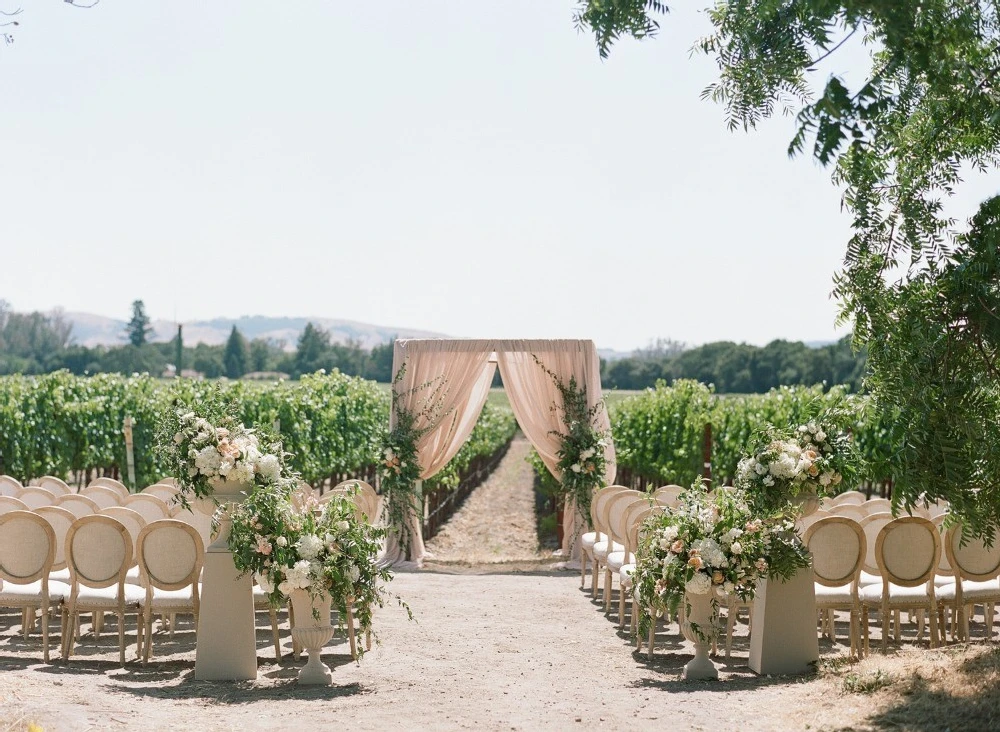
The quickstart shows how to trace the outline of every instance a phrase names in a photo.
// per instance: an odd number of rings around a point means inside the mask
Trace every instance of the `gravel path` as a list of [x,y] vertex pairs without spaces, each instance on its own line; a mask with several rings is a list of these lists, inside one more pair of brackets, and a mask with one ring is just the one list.
[[525,459],[530,449],[530,444],[520,433],[512,443],[506,455],[486,481],[476,488],[457,512],[425,546],[432,556],[426,565],[431,568],[437,565],[474,565],[552,561],[551,552],[540,552],[535,519],[535,504],[532,469]]

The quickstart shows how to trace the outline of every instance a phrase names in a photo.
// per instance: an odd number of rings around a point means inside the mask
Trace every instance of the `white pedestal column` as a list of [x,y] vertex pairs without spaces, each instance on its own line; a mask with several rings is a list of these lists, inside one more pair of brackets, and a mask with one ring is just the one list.
[[257,678],[256,637],[251,574],[239,577],[227,544],[231,522],[224,509],[222,513],[218,537],[206,550],[197,637],[195,675],[196,680],[249,680]]
[[778,580],[764,580],[757,589],[752,611],[752,629],[750,643],[749,666],[755,673],[781,675],[806,673],[811,671],[819,656],[814,584],[812,569],[806,568],[798,572],[785,583]]

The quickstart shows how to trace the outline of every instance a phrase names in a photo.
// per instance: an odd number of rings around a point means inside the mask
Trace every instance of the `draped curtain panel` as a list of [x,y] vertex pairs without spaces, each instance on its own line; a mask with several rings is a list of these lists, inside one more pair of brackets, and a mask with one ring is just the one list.
[[[575,340],[492,340],[410,339],[394,343],[393,375],[405,365],[403,376],[394,386],[395,397],[403,408],[419,416],[415,426],[424,433],[416,445],[422,480],[432,477],[451,460],[471,434],[488,396],[495,371],[498,365],[513,412],[522,430],[557,480],[561,478],[557,468],[559,440],[555,433],[563,431],[561,397],[555,383],[534,357],[566,384],[574,376],[579,385],[586,387],[589,407],[602,399],[599,362],[594,342]],[[609,434],[605,455],[607,463],[606,482],[612,481],[616,471],[614,446],[610,439],[610,423],[607,411],[603,409],[595,417],[595,427]],[[410,561],[419,564],[425,556],[420,517],[413,515],[411,526],[412,542],[409,548]],[[390,543],[386,548],[384,561],[397,564],[405,559],[403,548]],[[579,526],[573,523],[576,511],[568,510],[564,519],[573,527],[566,531],[567,540],[580,534]],[[395,427],[395,411],[390,413],[390,428]]]

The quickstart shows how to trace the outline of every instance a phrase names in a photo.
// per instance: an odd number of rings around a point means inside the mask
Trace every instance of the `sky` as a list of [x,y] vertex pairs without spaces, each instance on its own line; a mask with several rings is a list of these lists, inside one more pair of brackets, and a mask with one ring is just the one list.
[[[657,39],[620,42],[607,62],[599,59],[592,36],[575,31],[570,1],[448,2],[298,0],[294,3],[104,0],[88,11],[54,0],[32,0],[21,15],[14,44],[0,44],[0,297],[20,311],[61,308],[127,319],[132,301],[141,298],[152,318],[185,321],[246,315],[331,317],[434,331],[458,337],[592,338],[600,347],[630,350],[664,337],[694,345],[722,339],[762,345],[776,338],[812,341],[834,339],[837,306],[829,294],[851,230],[829,172],[808,159],[786,157],[794,120],[778,117],[750,134],[727,130],[723,108],[699,97],[715,76],[714,62],[689,50],[710,28],[702,14],[682,7],[665,17]],[[833,57],[820,73],[851,73],[851,59]]]

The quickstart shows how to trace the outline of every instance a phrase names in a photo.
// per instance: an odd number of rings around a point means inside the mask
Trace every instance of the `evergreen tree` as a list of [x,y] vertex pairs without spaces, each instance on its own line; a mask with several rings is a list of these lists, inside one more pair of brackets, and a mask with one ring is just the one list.
[[132,303],[132,317],[126,327],[126,332],[129,342],[136,347],[140,347],[146,344],[149,336],[153,330],[150,324],[150,320],[145,311],[145,307],[142,300],[137,300]]
[[226,375],[232,379],[240,378],[248,371],[247,366],[250,360],[247,342],[235,325],[234,325],[225,347],[223,358]]
[[330,352],[330,337],[329,333],[309,322],[305,327],[298,341],[294,362],[294,375],[297,376],[330,367],[332,360]]

